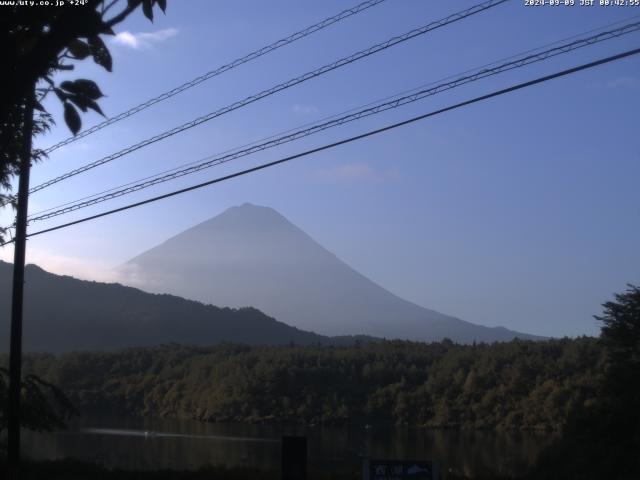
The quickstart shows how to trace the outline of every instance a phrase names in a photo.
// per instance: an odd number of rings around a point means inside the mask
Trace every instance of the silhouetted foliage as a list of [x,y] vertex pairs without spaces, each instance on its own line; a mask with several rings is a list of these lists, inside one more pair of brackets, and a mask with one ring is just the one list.
[[[77,414],[77,410],[62,391],[50,383],[43,380],[34,374],[26,376],[22,382],[22,404],[21,427],[37,431],[49,431],[66,427],[66,421],[72,416]],[[7,426],[7,420],[9,372],[4,368],[0,368],[0,435]]]
[[607,370],[604,385],[610,397],[619,403],[640,406],[640,287],[630,285],[625,293],[615,295],[615,302],[610,301],[603,304],[604,310],[604,315],[595,317],[604,324],[601,331],[601,340],[607,351]]
[[[8,192],[11,188],[10,179],[18,173],[20,156],[28,136],[24,130],[25,114],[32,112],[26,105],[34,98],[35,115],[32,136],[47,130],[53,125],[52,117],[45,111],[41,101],[52,91],[63,104],[63,115],[66,123],[74,135],[81,129],[81,120],[78,109],[85,113],[90,109],[102,115],[102,111],[96,101],[103,96],[98,86],[92,80],[80,79],[56,84],[55,77],[56,72],[73,70],[74,66],[71,62],[90,58],[109,72],[112,67],[111,55],[100,35],[114,35],[112,28],[124,20],[142,4],[143,14],[153,20],[153,8],[156,4],[164,12],[167,0],[88,0],[82,5],[50,6],[41,5],[27,6],[17,2],[13,5],[3,5],[0,17],[0,63],[2,67],[3,87],[0,91],[0,188]],[[0,204],[4,205],[15,200],[10,196],[0,193]],[[43,158],[45,153],[37,150],[32,153],[32,162]]]
[[194,347],[171,345],[154,348],[136,348],[113,353],[72,353],[60,355],[30,355],[25,360],[25,367],[63,388],[80,408],[87,412],[231,422],[292,422],[308,424],[387,423],[450,428],[519,429],[561,430],[566,424],[568,412],[590,401],[595,395],[595,384],[604,367],[604,352],[595,339],[579,338],[540,342],[516,341],[495,344],[459,345],[448,342],[428,344],[398,341],[340,347],[324,346],[285,346],[277,347],[225,344],[214,347]]
[[603,323],[600,340],[605,356],[605,365],[596,385],[596,397],[585,405],[578,405],[571,410],[565,435],[541,457],[536,474],[537,478],[624,479],[640,479],[640,288],[630,285],[626,292],[615,295],[615,301],[603,303],[604,315],[594,317]]

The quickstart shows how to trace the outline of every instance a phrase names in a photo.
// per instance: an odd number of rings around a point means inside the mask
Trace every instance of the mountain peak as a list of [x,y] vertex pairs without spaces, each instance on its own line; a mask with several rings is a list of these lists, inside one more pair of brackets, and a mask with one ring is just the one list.
[[191,245],[195,248],[200,248],[200,244],[223,243],[227,246],[231,244],[239,245],[247,241],[258,241],[260,236],[264,240],[269,236],[273,242],[307,236],[289,220],[272,208],[249,203],[245,203],[241,205],[228,208],[221,213],[204,221],[168,240],[179,240],[183,242],[184,246]]
[[205,223],[214,222],[231,218],[236,219],[242,219],[248,221],[276,221],[285,222],[293,226],[287,219],[271,207],[256,205],[248,202],[241,205],[230,207],[219,214],[202,223],[207,224]]
[[274,210],[269,207],[257,205],[253,204],[249,202],[246,202],[241,205],[233,207],[229,207],[231,208],[250,209],[256,208]]
[[528,336],[505,330],[497,330],[477,325],[413,304],[394,295],[357,272],[324,248],[273,208],[247,203],[228,209],[220,214],[173,237],[129,261],[125,268],[133,272],[131,285],[157,293],[169,293],[210,304],[234,307],[253,306],[287,324],[328,335],[344,335],[365,334],[381,337],[433,341],[447,337],[460,342],[508,340],[518,336],[523,339]]
[[271,208],[264,206],[253,204],[249,202],[246,202],[240,205],[230,207],[222,213],[223,214],[230,211],[238,212],[239,211],[245,212],[252,211],[260,211],[264,212],[269,211],[276,211]]

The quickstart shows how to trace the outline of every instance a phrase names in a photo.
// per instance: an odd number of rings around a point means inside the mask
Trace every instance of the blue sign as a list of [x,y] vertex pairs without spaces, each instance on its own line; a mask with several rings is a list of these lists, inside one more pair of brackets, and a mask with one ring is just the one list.
[[439,477],[436,465],[430,461],[383,460],[377,460],[371,459],[365,461],[363,471],[363,480],[437,480]]

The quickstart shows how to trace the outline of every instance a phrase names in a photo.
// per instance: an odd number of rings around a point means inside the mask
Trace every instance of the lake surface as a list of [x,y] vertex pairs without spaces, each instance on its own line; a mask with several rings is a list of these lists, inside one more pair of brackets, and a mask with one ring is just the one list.
[[549,435],[528,433],[462,432],[404,428],[358,427],[307,427],[228,424],[213,424],[176,420],[159,420],[143,418],[85,418],[73,423],[69,431],[41,434],[27,432],[23,433],[23,449],[25,457],[37,460],[71,458],[96,462],[110,468],[139,469],[196,469],[205,465],[250,466],[268,470],[278,470],[280,458],[280,439],[282,435],[303,435],[308,437],[309,468],[328,470],[340,468],[358,469],[364,457],[381,459],[433,460],[439,463],[443,472],[451,471],[471,477],[488,472],[516,475],[524,473],[553,438]]

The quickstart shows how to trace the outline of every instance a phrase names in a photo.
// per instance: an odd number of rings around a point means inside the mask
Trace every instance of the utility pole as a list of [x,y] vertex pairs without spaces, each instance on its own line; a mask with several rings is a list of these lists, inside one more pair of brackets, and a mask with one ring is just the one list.
[[26,240],[30,168],[31,166],[34,101],[35,88],[31,88],[25,102],[23,115],[22,150],[20,154],[19,181],[15,231],[12,302],[10,342],[9,377],[8,430],[8,466],[10,480],[18,480],[20,476],[20,420],[22,341],[23,302]]

